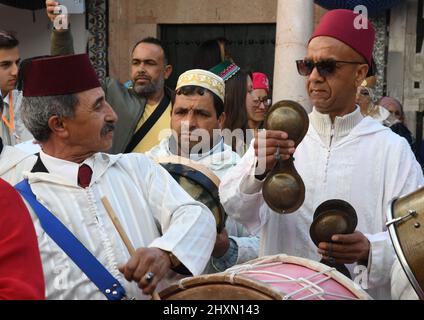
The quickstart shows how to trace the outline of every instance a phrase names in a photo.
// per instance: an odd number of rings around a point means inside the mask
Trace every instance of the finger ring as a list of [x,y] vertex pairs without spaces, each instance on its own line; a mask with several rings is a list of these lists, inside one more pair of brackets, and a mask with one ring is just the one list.
[[279,144],[278,146],[277,144],[277,148],[275,153],[274,156],[277,161],[281,159],[280,148]]
[[146,282],[151,282],[153,280],[154,276],[155,276],[153,272],[147,272],[144,276],[144,280],[148,281]]

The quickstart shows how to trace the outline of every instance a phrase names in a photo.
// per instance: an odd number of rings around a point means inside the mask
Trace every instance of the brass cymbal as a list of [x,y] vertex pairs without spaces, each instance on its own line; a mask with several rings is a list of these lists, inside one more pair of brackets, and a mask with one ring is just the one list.
[[262,189],[264,199],[270,208],[277,213],[287,214],[295,211],[303,204],[305,195],[305,186],[301,178],[295,169],[293,163],[293,159],[279,162],[276,167],[264,182]]
[[310,228],[310,235],[313,242],[317,245],[322,242],[331,242],[331,237],[335,234],[350,234],[355,231],[357,224],[357,215],[355,210],[347,201],[336,199],[324,201],[315,211],[313,221]]
[[283,100],[274,104],[268,111],[264,121],[265,128],[268,130],[277,130],[286,132],[288,135],[290,140],[294,141],[296,146],[300,143],[308,131],[309,123],[309,119],[307,114],[303,107],[297,102],[289,100]]

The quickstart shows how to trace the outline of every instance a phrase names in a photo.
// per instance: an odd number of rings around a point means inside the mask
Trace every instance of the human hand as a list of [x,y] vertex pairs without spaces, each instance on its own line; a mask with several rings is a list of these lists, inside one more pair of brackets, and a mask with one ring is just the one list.
[[[137,283],[139,288],[147,295],[151,295],[155,290],[158,283],[167,273],[170,269],[171,263],[169,255],[160,249],[156,248],[139,248],[136,252],[125,265],[119,266],[119,270],[129,282],[133,281]],[[152,276],[149,280],[149,273]]]
[[352,234],[336,235],[332,235],[332,243],[320,243],[318,253],[322,255],[323,259],[333,263],[340,264],[349,264],[357,262],[367,265],[370,249],[370,242],[360,231],[356,231]]
[[255,139],[254,145],[255,153],[258,159],[258,169],[263,172],[257,174],[267,173],[273,169],[279,157],[283,160],[287,160],[294,154],[295,150],[295,145],[294,141],[288,139],[288,133],[281,131],[277,131],[268,130],[264,131],[261,131],[256,134]]
[[50,20],[53,24],[55,28],[55,30],[60,32],[66,30],[68,26],[69,16],[70,15],[64,14],[58,14],[59,10],[58,5],[59,7],[60,3],[56,1],[52,0],[46,0],[46,9],[47,15]]
[[226,229],[222,229],[221,233],[217,234],[215,245],[213,250],[212,255],[215,258],[219,258],[223,256],[227,251],[228,250],[230,245],[230,241]]

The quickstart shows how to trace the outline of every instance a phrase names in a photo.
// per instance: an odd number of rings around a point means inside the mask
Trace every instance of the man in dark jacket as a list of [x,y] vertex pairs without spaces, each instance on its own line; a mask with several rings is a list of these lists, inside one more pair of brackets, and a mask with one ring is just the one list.
[[[149,37],[138,42],[132,50],[131,65],[131,77],[132,85],[128,89],[117,80],[112,78],[106,78],[102,85],[107,101],[117,114],[119,119],[117,123],[112,147],[109,153],[138,152],[145,152],[160,142],[160,132],[165,129],[169,129],[171,109],[171,91],[165,87],[164,83],[170,76],[172,72],[172,66],[168,64],[168,60],[164,47],[158,39]],[[64,24],[62,29],[54,29],[51,40],[51,51],[52,55],[74,54],[73,41],[71,32]],[[52,0],[46,0],[47,13],[51,21],[57,26],[56,20],[58,16],[55,12],[59,3]]]

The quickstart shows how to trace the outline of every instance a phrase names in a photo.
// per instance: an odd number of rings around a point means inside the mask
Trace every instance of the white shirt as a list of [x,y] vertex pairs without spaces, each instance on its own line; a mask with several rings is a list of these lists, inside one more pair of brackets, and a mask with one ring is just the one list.
[[[261,190],[262,183],[254,178],[257,159],[252,146],[236,167],[223,178],[220,189],[221,200],[227,213],[253,231],[261,230],[261,242],[260,255],[270,255],[283,253],[319,261],[321,258],[317,252],[317,248],[310,238],[309,229],[313,220],[313,213],[320,204],[329,199],[341,199],[350,203],[356,210],[358,217],[358,230],[366,236],[371,244],[368,268],[368,287],[373,289],[368,292],[375,298],[390,299],[390,272],[394,259],[394,250],[386,231],[386,214],[389,203],[394,197],[414,191],[423,183],[422,171],[405,139],[398,136],[369,117],[362,119],[358,109],[353,113],[342,118],[338,116],[333,124],[328,115],[319,114],[315,109],[309,116],[311,124],[306,136],[297,148],[294,156],[296,169],[305,183],[305,200],[301,208],[292,214],[282,215],[273,212],[264,201]],[[355,279],[354,265],[347,266]]]
[[[221,140],[208,152],[201,154],[190,154],[190,160],[196,161],[212,171],[217,177],[221,178],[237,164],[240,158],[232,149]],[[259,235],[251,233],[239,223],[230,217],[228,217],[225,226],[230,239],[234,240],[238,249],[236,264],[243,263],[254,259],[258,257],[259,247]],[[171,147],[173,140],[166,136],[159,144],[145,154],[152,158],[170,156],[176,153],[175,148]],[[219,259],[212,258],[204,273],[213,273],[225,270],[219,269],[218,265],[226,265],[230,267],[225,259],[227,255],[224,255],[220,262],[214,261]]]
[[[38,200],[68,228],[79,240],[124,287],[128,296],[140,299],[150,299],[133,283],[128,283],[118,269],[118,265],[127,263],[130,257],[127,249],[102,204],[101,199],[106,196],[134,247],[154,247],[171,252],[195,275],[200,274],[207,263],[213,248],[216,236],[215,223],[212,213],[203,205],[190,198],[166,171],[141,154],[115,155],[96,153],[88,162],[92,161],[93,174],[90,186],[84,189],[77,185],[77,179],[73,177],[79,165],[71,165],[66,161],[48,158],[44,153],[41,157],[48,162],[44,165],[52,171],[48,173],[40,172],[28,172],[24,174]],[[33,210],[30,209],[36,231],[44,273],[47,299],[107,299],[99,290],[45,232]],[[159,284],[157,290],[159,292],[170,285],[178,275],[171,271]]]
[[88,165],[94,172],[94,156],[91,157],[85,160],[80,164],[60,159],[52,157],[40,150],[40,157],[42,162],[48,171],[47,172],[60,174],[64,179],[70,182],[74,185],[78,185],[78,175],[79,167],[84,164]]
[[0,177],[7,182],[12,185],[14,185],[23,180],[23,171],[30,171],[35,163],[37,158],[33,155],[28,154],[14,147],[7,146],[5,145],[0,153]]
[[[4,144],[13,146],[17,144],[21,143],[25,141],[33,140],[32,134],[28,131],[24,125],[20,115],[22,100],[22,92],[17,90],[12,90],[12,103],[14,118],[14,126],[12,134],[9,128],[1,118],[0,121],[0,135],[3,139]],[[10,92],[3,98],[4,106],[3,110],[3,114],[10,122]]]

